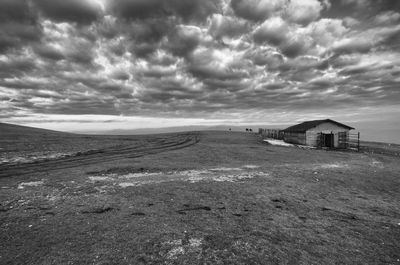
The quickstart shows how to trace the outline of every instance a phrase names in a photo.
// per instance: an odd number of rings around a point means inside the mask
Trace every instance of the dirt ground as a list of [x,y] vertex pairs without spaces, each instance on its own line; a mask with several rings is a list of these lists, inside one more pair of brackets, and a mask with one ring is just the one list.
[[[28,136],[21,133],[18,142],[20,151],[12,146],[11,128],[9,135],[0,140],[0,153],[4,159],[0,164],[0,264],[400,264],[400,168],[399,157],[395,155],[317,150],[267,145],[256,134],[231,132],[196,132],[130,137],[81,136],[42,132]],[[52,150],[42,150],[40,146],[50,146]],[[69,155],[50,156],[55,153],[64,153]],[[12,157],[31,158],[16,160]]]

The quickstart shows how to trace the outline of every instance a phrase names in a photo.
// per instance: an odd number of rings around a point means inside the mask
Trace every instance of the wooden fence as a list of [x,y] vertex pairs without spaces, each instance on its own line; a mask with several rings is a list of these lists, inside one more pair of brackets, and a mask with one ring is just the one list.
[[259,128],[259,129],[258,133],[264,138],[269,138],[282,140],[284,135],[283,131],[278,129],[267,129]]
[[338,148],[343,149],[348,149],[360,151],[360,132],[339,132],[338,137]]
[[349,133],[348,135],[347,144],[347,148],[350,149],[360,151],[360,132],[356,132],[352,133]]

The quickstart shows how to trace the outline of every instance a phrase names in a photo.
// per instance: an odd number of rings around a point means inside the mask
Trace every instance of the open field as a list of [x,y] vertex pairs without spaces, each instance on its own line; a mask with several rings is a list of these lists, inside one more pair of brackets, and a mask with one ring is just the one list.
[[387,155],[400,157],[400,146],[399,144],[387,143],[373,142],[365,141],[361,141],[360,146],[360,150],[361,152],[370,153],[383,154]]
[[326,151],[268,145],[255,134],[211,131],[139,136],[93,136],[77,135],[1,125],[0,154],[0,264],[400,264],[400,165],[398,156],[375,153]]

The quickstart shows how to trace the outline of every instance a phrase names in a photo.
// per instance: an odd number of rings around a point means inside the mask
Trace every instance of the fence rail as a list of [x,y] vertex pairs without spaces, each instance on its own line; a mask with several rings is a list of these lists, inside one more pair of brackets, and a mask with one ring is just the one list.
[[359,151],[360,149],[360,132],[349,133],[343,132],[344,133],[339,133],[338,144],[339,142],[339,148],[350,149]]
[[360,149],[360,132],[356,133],[349,133],[348,136],[348,148],[351,149],[359,151]]
[[284,134],[282,130],[276,129],[267,129],[259,128],[259,129],[258,133],[264,138],[270,138],[274,139],[283,140],[284,136]]

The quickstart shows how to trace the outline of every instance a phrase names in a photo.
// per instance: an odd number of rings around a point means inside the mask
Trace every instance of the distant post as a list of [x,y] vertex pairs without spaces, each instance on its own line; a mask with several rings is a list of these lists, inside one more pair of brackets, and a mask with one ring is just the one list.
[[358,151],[360,151],[360,132],[358,132],[358,136],[357,147]]

